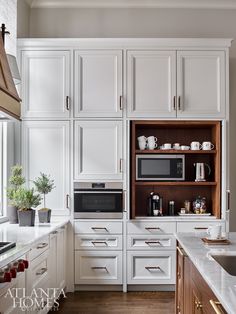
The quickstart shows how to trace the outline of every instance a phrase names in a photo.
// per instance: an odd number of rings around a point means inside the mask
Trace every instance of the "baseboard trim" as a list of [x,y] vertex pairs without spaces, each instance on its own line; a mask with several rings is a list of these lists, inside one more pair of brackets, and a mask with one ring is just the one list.
[[[127,291],[141,291],[139,292],[146,291],[175,291],[175,285],[167,285],[161,284],[163,285],[128,285],[127,287]],[[75,291],[123,291],[123,285],[75,285]]]

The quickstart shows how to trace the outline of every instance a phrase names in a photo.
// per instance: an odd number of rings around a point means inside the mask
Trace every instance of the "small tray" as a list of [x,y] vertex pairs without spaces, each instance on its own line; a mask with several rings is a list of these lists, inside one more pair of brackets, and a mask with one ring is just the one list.
[[181,216],[187,216],[191,217],[202,216],[209,216],[212,214],[210,213],[196,214],[192,213],[188,214],[190,213],[180,213],[179,211],[178,215]]
[[220,239],[216,239],[202,238],[202,240],[205,244],[210,245],[229,245],[231,243],[228,239],[224,238]]

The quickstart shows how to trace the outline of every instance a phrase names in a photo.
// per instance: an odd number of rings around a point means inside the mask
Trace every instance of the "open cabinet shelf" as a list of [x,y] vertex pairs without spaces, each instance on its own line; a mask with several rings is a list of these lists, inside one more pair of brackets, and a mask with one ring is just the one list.
[[[131,122],[131,210],[131,218],[134,219],[141,216],[146,218],[147,214],[147,198],[151,192],[158,193],[163,199],[163,212],[166,216],[168,208],[168,202],[174,199],[176,213],[179,212],[181,207],[184,207],[184,201],[188,200],[192,202],[197,196],[206,197],[207,201],[207,211],[217,218],[221,217],[221,129],[221,121],[146,121],[140,120]],[[152,154],[180,154],[185,155],[185,181],[136,181],[136,156],[141,154],[150,154],[150,158]],[[150,150],[139,150],[137,137],[144,135],[146,137],[154,135],[157,139],[157,145],[160,146],[165,143],[178,143],[189,146],[192,141],[197,141],[201,143],[208,140],[214,144],[214,150],[162,150],[158,149]],[[211,173],[205,182],[195,182],[195,169],[194,164],[198,162],[207,163],[211,169]]]

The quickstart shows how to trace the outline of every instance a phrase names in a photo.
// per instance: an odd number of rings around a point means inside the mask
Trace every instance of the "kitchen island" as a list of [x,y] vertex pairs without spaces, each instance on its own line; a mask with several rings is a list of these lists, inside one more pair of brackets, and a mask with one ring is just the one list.
[[236,276],[231,275],[213,259],[212,255],[236,255],[236,233],[230,233],[229,235],[230,245],[205,245],[201,239],[203,237],[195,234],[197,233],[177,233],[176,236],[178,242],[177,251],[177,274],[176,285],[177,289],[176,296],[176,313],[210,313],[225,313],[236,314]]

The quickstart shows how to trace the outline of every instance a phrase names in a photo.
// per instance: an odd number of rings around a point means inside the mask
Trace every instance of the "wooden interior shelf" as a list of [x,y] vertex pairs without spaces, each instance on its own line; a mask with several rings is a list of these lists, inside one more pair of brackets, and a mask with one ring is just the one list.
[[[134,219],[139,216],[146,217],[148,212],[147,205],[147,199],[151,192],[158,193],[163,200],[163,214],[167,215],[169,201],[174,199],[177,212],[184,205],[184,201],[188,200],[192,203],[198,196],[205,197],[207,201],[207,208],[210,213],[217,218],[221,218],[221,125],[221,121],[175,121],[151,121],[140,120],[136,121],[131,121],[131,168],[131,179],[130,183],[131,187],[131,218]],[[136,181],[136,155],[139,154],[156,154],[181,154],[185,155],[185,181]],[[140,136],[153,136],[157,138],[157,143],[158,147],[166,143],[178,143],[189,146],[191,142],[196,141],[201,143],[205,141],[209,141],[214,144],[214,150],[162,150],[158,149],[150,150],[139,150],[137,138]],[[205,163],[209,165],[211,169],[211,174],[207,177],[205,182],[195,182],[195,163]]]
[[153,150],[135,150],[135,153],[138,154],[215,154],[218,152],[215,150],[164,150],[157,149]]

